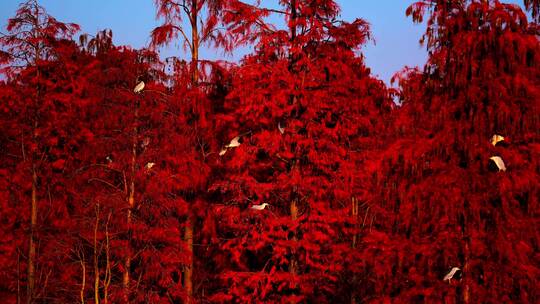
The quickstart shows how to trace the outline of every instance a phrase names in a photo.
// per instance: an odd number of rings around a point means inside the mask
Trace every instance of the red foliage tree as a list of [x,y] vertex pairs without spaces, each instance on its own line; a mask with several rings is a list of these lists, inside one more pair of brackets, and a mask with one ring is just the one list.
[[[62,193],[62,180],[55,174],[62,170],[68,146],[61,139],[69,136],[61,127],[70,117],[61,114],[70,96],[59,96],[64,75],[59,69],[57,58],[62,38],[70,38],[78,29],[78,25],[62,23],[46,13],[36,0],[30,0],[21,4],[15,16],[8,21],[8,33],[0,38],[4,65],[3,70],[12,89],[4,95],[10,101],[3,104],[3,140],[10,152],[3,154],[7,177],[16,183],[10,184],[10,199],[6,210],[11,210],[23,215],[23,222],[13,219],[11,223],[16,234],[9,255],[16,256],[17,266],[11,264],[12,268],[18,270],[17,290],[21,289],[20,282],[24,279],[19,270],[25,268],[26,301],[30,303],[46,290],[48,273],[50,274],[47,263],[37,256],[37,247],[43,243],[42,254],[47,248],[47,241],[41,242],[40,237],[47,238],[44,234],[47,215],[39,214],[39,207],[52,204],[51,195]],[[27,262],[21,262],[22,256],[26,256]],[[18,291],[18,299],[23,298]],[[26,245],[20,242],[26,239]],[[36,290],[37,285],[41,290]]]
[[[538,182],[537,149],[533,143],[538,140],[538,66],[539,46],[534,26],[529,25],[524,14],[518,7],[494,1],[430,1],[414,4],[408,11],[417,22],[429,11],[428,29],[425,36],[430,56],[423,72],[409,70],[401,76],[403,105],[396,114],[395,141],[373,165],[373,184],[378,194],[376,231],[362,238],[363,254],[366,265],[366,278],[369,288],[364,290],[364,298],[375,301],[418,302],[452,302],[475,303],[497,298],[503,301],[533,303],[537,298],[538,266],[534,253],[539,236],[534,227],[539,215],[534,211],[538,203]],[[500,155],[509,169],[505,172],[490,172],[490,156]],[[506,141],[495,146],[489,142],[494,134],[504,135]],[[461,269],[449,283],[442,278],[454,267]]]
[[[391,109],[391,102],[383,84],[373,78],[356,52],[369,36],[368,25],[360,19],[350,23],[335,21],[339,11],[335,1],[282,1],[282,10],[273,10],[237,4],[247,17],[236,22],[233,27],[248,29],[254,35],[249,38],[258,41],[255,54],[246,57],[240,66],[232,71],[233,80],[231,93],[227,96],[217,133],[223,147],[216,174],[221,177],[213,186],[222,203],[214,207],[220,219],[217,225],[220,252],[215,263],[221,270],[222,288],[211,297],[214,302],[247,302],[270,301],[296,302],[307,301],[330,302],[337,297],[341,300],[349,298],[351,290],[339,289],[340,284],[346,281],[344,265],[355,264],[349,256],[353,235],[350,201],[354,194],[355,163],[374,141],[369,139],[382,125],[383,114]],[[268,13],[278,13],[286,18],[289,27],[281,31],[262,21]],[[269,203],[268,209],[256,211],[250,205]],[[230,147],[229,141],[238,136],[241,146]]]
[[[208,0],[196,0],[184,1],[156,0],[157,17],[163,19],[164,23],[152,31],[152,47],[162,46],[180,38],[191,56],[189,65],[177,58],[169,58],[173,68],[172,83],[172,94],[168,98],[169,102],[178,106],[179,115],[173,124],[178,131],[188,136],[185,149],[183,154],[164,154],[171,158],[175,157],[180,166],[175,168],[178,177],[176,189],[178,193],[187,203],[184,231],[184,239],[186,243],[189,264],[184,267],[183,276],[183,284],[186,294],[186,300],[188,304],[198,291],[194,289],[193,267],[197,262],[194,255],[194,240],[201,240],[200,230],[204,229],[204,221],[207,216],[205,201],[210,170],[207,161],[216,145],[215,137],[213,133],[214,123],[211,118],[219,100],[209,100],[212,94],[214,99],[220,98],[223,93],[217,91],[219,84],[214,81],[225,70],[222,64],[200,59],[199,54],[202,45],[213,45],[217,47],[223,47],[225,51],[231,51],[233,47],[233,37],[239,36],[220,28],[223,23],[222,14],[225,8],[236,1]],[[204,280],[204,273],[200,270],[198,280]],[[183,22],[187,19],[187,27]],[[196,229],[198,224],[202,229]]]

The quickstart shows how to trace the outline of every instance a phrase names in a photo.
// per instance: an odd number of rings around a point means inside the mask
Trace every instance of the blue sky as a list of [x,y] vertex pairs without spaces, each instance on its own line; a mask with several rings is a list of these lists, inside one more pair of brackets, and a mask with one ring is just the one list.
[[[349,21],[360,17],[370,22],[375,42],[364,47],[363,51],[368,65],[374,74],[388,83],[392,75],[406,66],[422,66],[426,59],[426,50],[418,42],[424,30],[424,25],[415,25],[411,20],[405,16],[405,9],[415,0],[337,0],[342,9],[341,19]],[[119,45],[129,45],[135,48],[139,48],[148,44],[150,31],[159,23],[155,18],[154,0],[41,0],[40,4],[44,6],[51,15],[64,22],[73,22],[79,24],[83,32],[94,34],[99,30],[109,28],[113,30],[114,42]],[[0,0],[0,24],[4,30],[7,19],[14,15],[20,0]],[[246,53],[246,48],[238,51],[236,57],[226,57],[222,53],[211,50],[204,50],[201,55],[208,59],[223,58],[229,60],[237,60],[239,55]],[[181,57],[185,57],[184,51],[180,48],[175,48],[174,45],[161,51],[164,57],[174,55]],[[277,6],[277,0],[262,0],[263,5]],[[523,3],[519,0],[512,0],[504,2]]]

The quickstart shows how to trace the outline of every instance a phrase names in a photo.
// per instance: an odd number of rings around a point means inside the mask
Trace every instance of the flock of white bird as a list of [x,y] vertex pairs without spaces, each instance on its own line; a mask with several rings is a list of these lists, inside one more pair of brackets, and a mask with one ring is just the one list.
[[[499,156],[493,156],[489,159],[495,164],[499,171],[506,171],[506,167],[504,162],[502,158]],[[444,276],[443,281],[447,281],[450,283],[452,278],[455,276],[458,271],[461,271],[461,269],[457,267],[452,267],[452,269]],[[491,144],[494,146],[506,140],[505,139],[502,135],[494,134],[491,139]]]
[[[225,155],[229,148],[230,149],[236,148],[241,145],[240,140],[241,136],[236,136],[226,145],[223,148],[219,153],[220,157],[221,156]],[[145,86],[144,81],[141,81],[134,87],[133,92],[136,94],[140,94],[144,90]],[[258,205],[254,205],[249,209],[260,211],[264,210],[267,207],[271,205],[267,203],[265,203]],[[153,162],[149,162],[145,165],[145,169],[148,171],[152,169],[156,164]],[[146,137],[141,145],[144,148],[149,145],[150,139]],[[278,125],[278,129],[281,134],[284,134],[285,130],[279,123]],[[113,161],[108,158],[108,160]]]
[[[225,145],[219,153],[220,157],[221,156],[225,155],[228,150],[239,147],[241,145],[240,140],[241,136],[237,136],[230,141],[229,144]],[[506,171],[506,167],[504,162],[500,156],[493,156],[489,158],[497,167],[501,171]],[[450,283],[452,278],[455,276],[458,271],[462,271],[459,267],[454,267],[444,276],[443,281],[447,281]],[[506,139],[503,136],[496,134],[491,137],[491,144],[495,146]],[[145,84],[142,80],[134,88],[133,92],[137,94],[141,93],[144,90]],[[262,211],[271,204],[266,203],[258,205],[252,205],[250,209],[258,211]],[[152,162],[146,163],[145,169],[149,170],[156,165]],[[278,122],[278,129],[281,134],[284,134],[285,130]]]

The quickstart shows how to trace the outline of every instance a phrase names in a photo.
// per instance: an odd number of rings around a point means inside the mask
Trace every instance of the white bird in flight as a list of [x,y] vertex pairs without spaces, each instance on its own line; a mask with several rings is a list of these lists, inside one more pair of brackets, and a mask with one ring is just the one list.
[[443,279],[443,281],[446,281],[451,282],[451,280],[456,273],[456,272],[461,270],[461,269],[457,267],[453,267],[448,274],[447,273]]
[[239,142],[240,136],[237,136],[231,140],[229,144],[225,145],[223,149],[219,152],[220,157],[221,156],[225,155],[228,149],[231,148],[235,148],[240,146],[242,144]]
[[133,91],[133,92],[137,94],[144,90],[145,85],[144,81],[142,81],[138,83],[135,87]]
[[268,206],[270,205],[268,203],[264,203],[260,205],[255,205],[251,206],[251,209],[256,210],[263,210]]
[[494,146],[495,146],[500,142],[504,141],[506,139],[503,136],[496,134],[492,136],[491,140],[491,144]]
[[504,162],[501,157],[497,156],[494,156],[489,158],[491,159],[489,160],[493,161],[499,170],[500,171],[506,171],[506,167]]
[[239,142],[240,136],[236,136],[238,137],[233,138],[228,145],[225,146],[225,148],[233,148],[238,147],[242,144]]

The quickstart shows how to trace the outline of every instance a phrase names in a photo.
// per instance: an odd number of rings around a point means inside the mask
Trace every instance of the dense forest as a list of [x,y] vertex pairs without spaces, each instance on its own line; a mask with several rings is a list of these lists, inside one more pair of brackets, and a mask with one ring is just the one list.
[[[333,0],[280,0],[280,9],[238,0],[155,0],[156,16],[162,24],[148,34],[152,43],[143,49],[114,45],[111,30],[82,35],[78,25],[54,19],[34,0],[23,1],[0,38],[0,303],[540,303],[540,0],[524,0],[525,12],[519,6],[496,0],[426,0],[413,3],[404,14],[427,28],[421,42],[430,54],[423,68],[406,68],[394,75],[394,88],[373,76],[360,50],[372,37],[367,21],[341,22],[339,5]],[[253,49],[237,63],[199,58],[202,46],[233,54],[239,45]],[[190,60],[159,57],[158,50],[169,43],[183,44]],[[269,15],[283,18],[284,27],[269,23]]]

